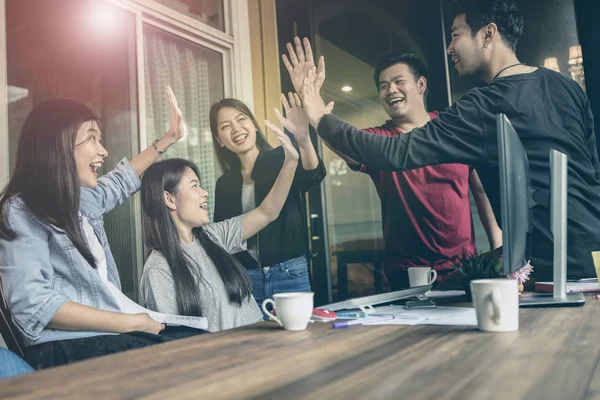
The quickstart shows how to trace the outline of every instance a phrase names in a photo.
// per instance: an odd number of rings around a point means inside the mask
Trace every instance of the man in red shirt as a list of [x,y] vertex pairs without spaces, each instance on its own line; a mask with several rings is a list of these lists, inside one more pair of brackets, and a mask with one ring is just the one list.
[[[350,167],[369,174],[377,189],[381,202],[385,248],[385,271],[393,291],[409,287],[406,269],[415,266],[427,266],[436,270],[440,281],[453,271],[453,263],[464,254],[471,254],[476,251],[470,202],[468,192],[470,186],[483,225],[492,249],[501,247],[502,235],[476,171],[465,164],[444,164],[401,172],[385,172],[370,168],[344,156]],[[427,112],[425,104],[427,93],[426,70],[423,61],[411,54],[391,54],[383,57],[376,68],[374,76],[381,104],[391,119],[381,126],[364,130],[373,134],[385,136],[400,135],[422,125],[437,117],[438,112]]]
[[[426,266],[437,270],[439,282],[453,271],[453,263],[464,254],[471,254],[476,252],[470,202],[468,192],[470,187],[492,250],[502,245],[502,233],[496,222],[491,206],[475,170],[464,164],[444,164],[401,172],[387,172],[369,168],[332,149],[354,169],[369,174],[375,185],[381,200],[385,254],[384,268],[392,290],[399,290],[409,287],[407,268],[415,266]],[[423,61],[411,54],[392,54],[383,57],[376,68],[374,76],[381,104],[391,119],[381,126],[364,130],[373,134],[385,136],[395,136],[424,125],[437,116],[437,112],[427,112],[425,102],[427,91],[426,70]],[[313,63],[309,41],[304,41],[306,54],[303,53],[300,41],[296,38],[296,55],[289,45],[291,64],[284,55],[284,60],[296,89],[301,88],[302,79],[294,78],[302,75],[302,63]],[[324,64],[320,62],[321,75],[324,79]]]

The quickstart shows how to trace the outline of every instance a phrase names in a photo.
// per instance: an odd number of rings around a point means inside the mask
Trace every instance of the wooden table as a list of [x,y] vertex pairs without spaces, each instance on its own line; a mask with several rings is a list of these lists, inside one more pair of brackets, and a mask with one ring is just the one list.
[[307,331],[287,332],[267,323],[216,334],[209,334],[78,363],[0,382],[0,398],[69,398],[122,399],[127,398],[166,399],[266,398],[355,399],[583,399],[600,397],[600,300],[588,298],[586,306],[578,308],[521,309],[519,332],[499,334],[482,333],[473,328],[424,326],[360,326],[344,329],[332,329],[329,323],[310,324]]

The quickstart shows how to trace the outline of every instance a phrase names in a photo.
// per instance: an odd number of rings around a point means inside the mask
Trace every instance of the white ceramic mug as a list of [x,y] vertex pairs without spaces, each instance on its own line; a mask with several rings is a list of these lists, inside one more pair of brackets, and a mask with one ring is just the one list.
[[518,284],[517,280],[498,278],[500,279],[489,279],[473,280],[470,284],[473,301],[476,311],[478,326],[479,330],[490,332],[509,332],[518,330],[519,326],[519,303]]
[[408,269],[409,283],[411,287],[431,285],[436,279],[437,277],[437,272],[429,267],[412,267]]
[[[263,311],[267,314],[281,326],[286,330],[290,330],[294,331],[306,329],[313,312],[314,304],[313,300],[314,296],[314,292],[293,292],[289,293],[278,293],[273,295],[273,299],[265,299],[262,304]],[[266,305],[271,303],[276,313],[276,317],[267,310]]]

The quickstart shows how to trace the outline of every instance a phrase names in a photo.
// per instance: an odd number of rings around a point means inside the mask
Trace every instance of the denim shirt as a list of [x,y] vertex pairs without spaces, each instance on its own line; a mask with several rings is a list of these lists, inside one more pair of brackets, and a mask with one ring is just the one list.
[[[17,238],[12,241],[0,238],[0,276],[2,280],[4,294],[14,322],[24,338],[24,345],[28,346],[51,341],[80,338],[105,334],[101,332],[55,330],[47,327],[61,306],[68,301],[107,311],[120,312],[119,306],[98,274],[76,249],[64,230],[53,225],[42,222],[31,212],[18,195],[8,201],[3,213],[10,226],[17,234]],[[127,159],[122,159],[114,170],[98,179],[98,186],[94,189],[81,188],[80,201],[80,211],[88,220],[104,249],[107,263],[108,278],[116,287],[121,288],[118,271],[108,243],[103,223],[103,215],[126,200],[141,187],[141,181]]]

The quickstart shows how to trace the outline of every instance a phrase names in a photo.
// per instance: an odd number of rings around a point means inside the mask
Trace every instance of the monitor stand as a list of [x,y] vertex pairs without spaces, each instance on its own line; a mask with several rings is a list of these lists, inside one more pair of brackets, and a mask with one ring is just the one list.
[[563,307],[584,306],[585,300],[583,293],[566,293],[567,238],[567,156],[553,149],[550,152],[551,188],[551,221],[554,240],[553,294],[546,293],[540,294],[536,293],[528,294],[524,294],[519,297],[520,303],[520,307]]

